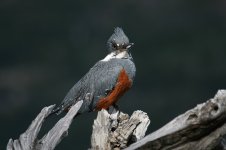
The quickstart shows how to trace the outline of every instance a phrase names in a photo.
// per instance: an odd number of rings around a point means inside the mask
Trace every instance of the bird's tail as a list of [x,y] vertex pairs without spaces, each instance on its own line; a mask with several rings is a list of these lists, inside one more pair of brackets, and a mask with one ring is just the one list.
[[58,115],[63,111],[59,108],[61,107],[56,107],[58,108],[53,109],[48,116],[49,117],[53,115],[54,114]]
[[[57,115],[61,114],[64,110],[63,111],[59,105],[57,108],[53,109],[50,113],[46,118],[48,118],[53,115],[55,115],[53,114]],[[74,117],[74,118],[80,115],[82,113],[77,113]],[[68,110],[69,112],[69,109]]]

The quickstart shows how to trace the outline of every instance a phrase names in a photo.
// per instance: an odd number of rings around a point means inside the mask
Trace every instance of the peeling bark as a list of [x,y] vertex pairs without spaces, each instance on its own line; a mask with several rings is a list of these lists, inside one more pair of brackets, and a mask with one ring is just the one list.
[[128,114],[125,114],[119,111],[114,110],[112,114],[110,114],[105,110],[101,110],[103,111],[98,112],[98,115],[93,125],[93,132],[91,138],[91,149],[120,149],[125,148],[130,144],[139,140],[143,138],[147,129],[147,128],[150,123],[149,116],[148,118],[147,114],[142,111],[135,111],[131,116],[130,118]]

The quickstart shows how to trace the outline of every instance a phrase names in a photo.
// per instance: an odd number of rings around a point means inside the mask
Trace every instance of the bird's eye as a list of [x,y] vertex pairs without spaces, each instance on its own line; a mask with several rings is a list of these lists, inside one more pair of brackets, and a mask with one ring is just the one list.
[[129,45],[127,44],[123,44],[123,48],[126,49],[126,47]]
[[113,48],[117,49],[115,48],[117,48],[117,44],[116,43],[112,43]]

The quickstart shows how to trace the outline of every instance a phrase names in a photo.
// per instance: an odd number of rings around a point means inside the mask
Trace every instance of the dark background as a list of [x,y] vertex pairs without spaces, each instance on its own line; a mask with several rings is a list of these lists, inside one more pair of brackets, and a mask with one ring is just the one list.
[[[147,112],[152,121],[149,127],[148,133],[159,128],[178,115],[214,96],[217,90],[225,88],[226,84],[226,8],[226,0],[203,1],[159,0],[129,0],[99,1],[69,0],[62,1],[6,0],[0,0],[0,7],[0,132],[0,149],[4,149],[10,137],[17,139],[21,133],[25,131],[30,123],[43,107],[53,104],[59,104],[67,92],[89,69],[97,61],[103,58],[107,54],[106,47],[106,41],[113,32],[114,27],[121,26],[130,39],[136,45],[131,49],[137,68],[137,73],[133,87],[119,102],[121,110],[130,114],[135,110],[139,109]],[[75,119],[69,131],[69,136],[61,142],[57,149],[85,149],[89,148],[93,121],[97,113],[89,113]],[[51,118],[45,125],[43,132],[57,119]]]

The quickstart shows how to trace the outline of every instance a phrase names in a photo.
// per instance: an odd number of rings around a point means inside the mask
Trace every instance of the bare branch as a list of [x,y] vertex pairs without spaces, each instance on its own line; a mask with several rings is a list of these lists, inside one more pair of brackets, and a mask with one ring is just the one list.
[[54,105],[52,105],[48,107],[43,108],[42,110],[31,124],[25,133],[21,134],[20,138],[18,140],[14,140],[10,139],[7,145],[7,150],[31,150],[35,149],[42,150],[51,150],[55,148],[56,146],[67,134],[68,129],[74,117],[77,113],[81,106],[83,102],[79,100],[79,102],[75,104],[63,118],[59,120],[55,126],[40,140],[37,139],[38,134],[43,123],[45,119],[51,112],[54,107]]
[[8,150],[29,150],[34,149],[34,144],[43,123],[45,118],[48,116],[54,107],[54,105],[52,105],[48,107],[44,107],[42,110],[38,115],[32,122],[28,129],[22,134],[20,136],[18,140],[14,140],[14,142],[11,138],[9,141],[7,147]]
[[218,146],[221,142],[222,137],[226,132],[225,122],[226,123],[226,90],[219,90],[217,94],[216,94],[214,98],[209,100],[205,103],[197,105],[196,107],[177,117],[167,124],[158,130],[150,134],[144,138],[128,147],[126,150],[137,149],[150,149],[154,150],[161,149],[173,149],[178,150],[187,149],[204,150],[212,149]]

